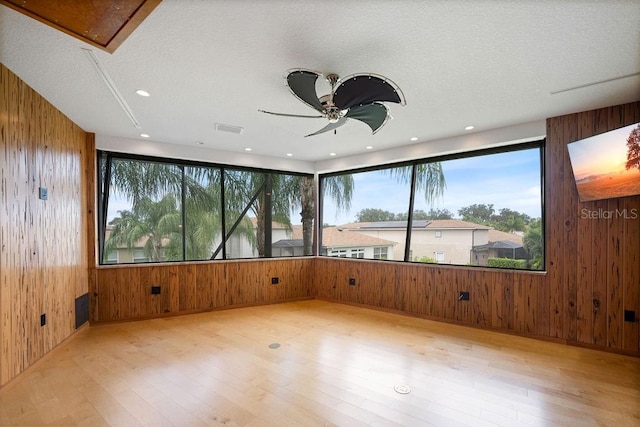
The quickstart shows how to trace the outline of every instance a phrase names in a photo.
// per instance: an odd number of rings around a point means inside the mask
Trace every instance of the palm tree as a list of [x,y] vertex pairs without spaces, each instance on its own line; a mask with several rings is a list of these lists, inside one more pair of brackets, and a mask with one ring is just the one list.
[[156,203],[148,197],[144,197],[135,204],[131,210],[120,211],[120,216],[109,222],[112,227],[110,236],[105,242],[105,254],[124,246],[130,249],[135,248],[138,244],[143,244],[144,254],[152,261],[162,261],[166,259],[163,250],[164,244],[163,239],[173,240],[181,236],[181,220],[175,197],[169,194]]
[[[107,254],[116,245],[135,244],[135,240],[131,241],[133,235],[143,233],[142,224],[148,219],[145,210],[160,209],[170,199],[175,202],[175,218],[177,225],[174,230],[154,229],[152,233],[156,248],[155,253],[159,254],[162,246],[167,260],[183,260],[183,245],[182,236],[184,232],[184,259],[191,260],[209,259],[213,250],[214,241],[222,234],[221,217],[221,169],[210,167],[182,166],[155,162],[126,159],[114,159],[109,163],[102,159],[101,168],[103,180],[108,176],[110,193],[127,200],[131,203],[131,210],[119,212],[120,216],[112,221],[110,237],[105,243],[103,253]],[[248,239],[253,238],[252,227],[244,222],[237,230]],[[184,200],[185,224],[182,224],[182,210],[177,208],[179,200]],[[229,216],[234,217],[234,205],[229,205],[225,210]],[[161,206],[154,206],[152,200],[161,199]],[[158,256],[151,252],[150,260],[158,260]],[[163,236],[157,233],[162,231],[169,233]],[[146,229],[151,230],[151,225],[147,224]],[[110,165],[108,175],[106,164]],[[228,193],[233,194],[233,186]],[[233,200],[234,196],[226,199]]]
[[[291,229],[291,213],[299,207],[303,231],[303,254],[313,255],[313,223],[315,216],[315,182],[312,176],[261,172],[244,170],[224,169],[224,210],[221,206],[222,173],[220,168],[182,166],[144,161],[117,159],[111,163],[110,176],[110,188],[117,194],[130,200],[132,204],[132,212],[122,212],[119,221],[131,220],[132,215],[142,215],[141,209],[150,209],[149,200],[162,199],[173,194],[173,201],[184,200],[186,222],[178,235],[184,233],[185,259],[207,259],[204,255],[212,251],[213,243],[223,232],[221,219],[223,210],[227,231],[234,225],[233,233],[247,240],[256,248],[260,257],[265,255],[265,235],[267,207],[271,206],[271,218]],[[440,162],[416,165],[416,191],[424,191],[425,199],[429,201],[441,195],[446,185]],[[338,209],[349,210],[354,188],[354,180],[350,173],[323,178],[324,196],[333,199]],[[174,260],[182,254],[182,237],[173,234],[164,236],[168,241],[166,251]],[[410,182],[413,167],[387,168],[381,172],[394,176],[401,182]],[[249,211],[256,217],[257,227],[255,235],[246,215]],[[122,223],[117,232],[126,234],[128,230]],[[115,225],[111,235],[117,242]],[[119,236],[120,240],[125,241],[127,236]],[[268,178],[270,185],[268,189],[265,184]]]
[[[442,196],[446,187],[446,183],[441,163],[439,162],[431,162],[427,163],[420,163],[415,165],[416,171],[416,192],[424,192],[425,202],[432,202],[437,198]],[[396,178],[399,183],[409,183],[414,169],[410,166],[384,169],[381,172]]]
[[543,268],[542,262],[543,258],[544,246],[542,232],[542,223],[541,218],[533,218],[530,222],[523,238],[523,245],[530,258],[531,268],[539,270]]

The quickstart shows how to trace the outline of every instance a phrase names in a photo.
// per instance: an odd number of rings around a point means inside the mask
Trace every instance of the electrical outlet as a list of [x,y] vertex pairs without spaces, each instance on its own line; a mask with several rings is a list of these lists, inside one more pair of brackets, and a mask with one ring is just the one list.
[[46,315],[44,312],[42,315],[41,313],[40,320],[40,324],[41,326],[45,326],[46,324]]
[[272,277],[271,279],[271,283],[274,285],[278,284],[279,282],[279,278],[277,277]]
[[48,192],[47,188],[41,187],[39,189],[39,198],[42,200],[47,200],[48,196]]
[[465,291],[464,292],[460,292],[459,295],[458,300],[461,301],[468,301],[470,298],[469,292]]
[[156,295],[161,294],[161,286],[152,286],[151,289],[151,293],[152,295]]
[[348,283],[350,284],[348,285],[355,286],[356,284],[356,279],[354,278],[349,278]]

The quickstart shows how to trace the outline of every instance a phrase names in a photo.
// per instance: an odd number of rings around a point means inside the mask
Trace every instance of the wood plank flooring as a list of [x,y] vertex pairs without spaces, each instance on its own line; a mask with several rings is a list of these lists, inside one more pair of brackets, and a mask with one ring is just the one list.
[[[312,300],[135,322],[93,326],[59,348],[0,392],[0,425],[171,426],[422,426],[505,426],[526,425],[549,426],[640,426],[640,359],[469,328],[329,302]],[[399,384],[410,387],[410,394],[398,394],[393,388]]]

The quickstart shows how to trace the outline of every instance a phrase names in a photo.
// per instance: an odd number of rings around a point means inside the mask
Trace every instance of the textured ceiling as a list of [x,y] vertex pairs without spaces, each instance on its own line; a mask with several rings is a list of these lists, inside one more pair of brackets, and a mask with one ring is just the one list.
[[[154,155],[167,143],[186,156],[216,159],[249,158],[272,159],[276,165],[302,161],[311,164],[341,158],[367,153],[378,161],[397,148],[419,143],[421,147],[461,135],[481,135],[489,130],[540,121],[548,117],[640,100],[640,2],[636,0],[490,1],[486,0],[304,1],[194,1],[164,0],[111,55],[0,5],[0,56],[3,63],[86,131],[98,134],[98,140],[119,141],[132,149]],[[304,68],[343,75],[368,71],[389,77],[403,90],[408,105],[388,105],[393,118],[374,136],[365,124],[353,121],[332,133],[303,138],[327,124],[323,119],[276,117],[257,112],[261,109],[296,114],[311,114],[315,112],[295,98],[284,85],[287,69]],[[141,127],[136,128],[95,70],[85,49],[91,49]],[[215,123],[244,127],[243,134],[216,132]],[[330,86],[319,80],[318,94],[327,93]],[[146,99],[135,94],[141,88],[152,94]],[[139,136],[142,132],[151,135],[148,141]],[[463,130],[468,124],[476,127],[471,131]]]
[[77,38],[106,51],[113,52],[158,4],[162,0],[116,0],[112,1],[96,0],[84,0],[80,2],[71,0],[0,0],[0,3]]

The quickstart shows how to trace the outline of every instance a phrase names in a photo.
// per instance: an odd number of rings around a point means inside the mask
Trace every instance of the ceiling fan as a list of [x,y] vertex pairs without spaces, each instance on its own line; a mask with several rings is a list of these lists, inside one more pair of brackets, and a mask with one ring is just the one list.
[[387,107],[381,102],[394,102],[402,105],[406,104],[403,93],[398,86],[386,77],[370,73],[353,74],[341,80],[337,74],[331,73],[324,76],[331,87],[331,93],[318,97],[316,90],[316,80],[324,74],[315,71],[304,69],[293,69],[288,71],[286,79],[287,84],[292,93],[301,101],[317,111],[320,115],[305,115],[278,113],[263,110],[259,112],[280,116],[306,118],[326,118],[330,123],[318,131],[305,136],[306,137],[317,135],[329,131],[334,130],[343,125],[350,119],[358,120],[368,125],[371,129],[373,134],[380,130],[390,117]]

